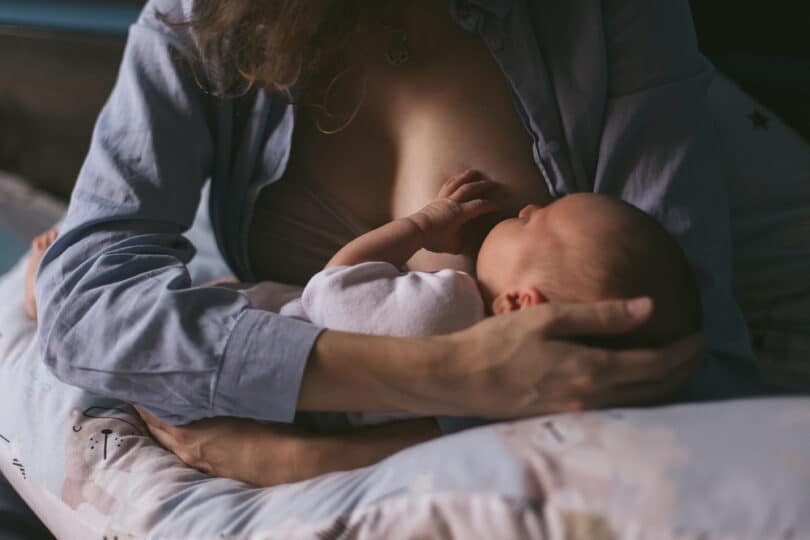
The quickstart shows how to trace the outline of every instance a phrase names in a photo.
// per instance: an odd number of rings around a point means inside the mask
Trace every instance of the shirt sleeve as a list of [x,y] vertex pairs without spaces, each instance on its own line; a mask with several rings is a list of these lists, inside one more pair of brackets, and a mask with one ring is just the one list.
[[212,416],[240,416],[272,421],[292,422],[305,365],[320,328],[253,308],[242,293],[224,288],[193,288],[186,265],[194,254],[194,247],[181,236],[193,221],[203,183],[209,177],[213,162],[215,101],[200,89],[183,55],[188,43],[177,30],[164,24],[154,15],[159,7],[168,17],[189,15],[178,11],[192,2],[152,0],[131,30],[117,83],[98,120],[87,157],[78,178],[61,234],[43,261],[36,284],[41,313],[38,332],[45,361],[59,379],[98,394],[138,404],[165,420],[177,424]]
[[709,356],[687,386],[689,399],[735,396],[754,390],[757,371],[745,323],[731,291],[730,221],[726,187],[721,169],[707,92],[714,75],[713,66],[699,53],[688,3],[684,0],[664,0],[642,1],[610,0],[603,3],[608,65],[608,95],[594,191],[620,196],[658,219],[679,242],[693,267],[701,293],[704,328]]
[[475,281],[467,274],[451,270],[435,272],[402,272],[388,262],[366,262],[359,265],[331,267],[319,272],[309,281],[302,295],[302,304],[308,318],[315,324],[335,330],[394,336],[422,336],[446,334],[471,326],[484,317],[484,306]]

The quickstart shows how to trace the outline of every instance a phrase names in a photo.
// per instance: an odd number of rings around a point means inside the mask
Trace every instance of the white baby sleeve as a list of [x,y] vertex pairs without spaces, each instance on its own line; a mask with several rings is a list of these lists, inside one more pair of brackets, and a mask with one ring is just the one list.
[[402,272],[388,262],[368,262],[356,265],[327,268],[314,276],[304,289],[302,300],[304,311],[314,324],[336,330],[395,336],[419,336],[445,334],[471,326],[484,317],[484,306],[475,280],[465,273],[452,270],[443,270],[434,273],[422,272]]

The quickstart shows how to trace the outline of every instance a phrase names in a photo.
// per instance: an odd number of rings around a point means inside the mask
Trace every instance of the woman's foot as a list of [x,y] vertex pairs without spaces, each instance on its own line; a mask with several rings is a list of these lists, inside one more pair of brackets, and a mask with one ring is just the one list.
[[26,312],[30,319],[36,321],[37,319],[37,309],[34,286],[36,276],[40,263],[45,252],[56,239],[58,234],[57,229],[53,229],[38,236],[32,241],[31,248],[31,252],[27,262],[25,278],[25,304]]

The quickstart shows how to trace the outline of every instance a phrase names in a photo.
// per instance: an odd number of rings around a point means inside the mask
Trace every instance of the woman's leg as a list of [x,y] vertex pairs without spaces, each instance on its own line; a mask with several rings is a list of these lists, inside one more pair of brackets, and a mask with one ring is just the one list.
[[45,252],[56,239],[58,234],[57,229],[52,229],[38,236],[32,241],[31,248],[31,252],[27,263],[25,281],[25,304],[26,312],[31,320],[37,320],[37,310],[34,286],[36,275],[42,258]]

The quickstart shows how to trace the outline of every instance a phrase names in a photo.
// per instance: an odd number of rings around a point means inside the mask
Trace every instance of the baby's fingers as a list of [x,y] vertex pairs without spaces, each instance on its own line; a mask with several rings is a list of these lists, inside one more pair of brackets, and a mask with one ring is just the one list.
[[455,190],[449,197],[450,199],[459,203],[485,197],[495,186],[495,183],[488,180],[476,180],[462,185]]
[[466,222],[486,214],[488,214],[499,210],[499,207],[497,203],[488,199],[475,199],[470,201],[459,203]]
[[452,176],[446,180],[440,189],[438,196],[438,198],[448,198],[461,186],[467,183],[477,181],[482,179],[481,174],[475,170],[470,169]]

